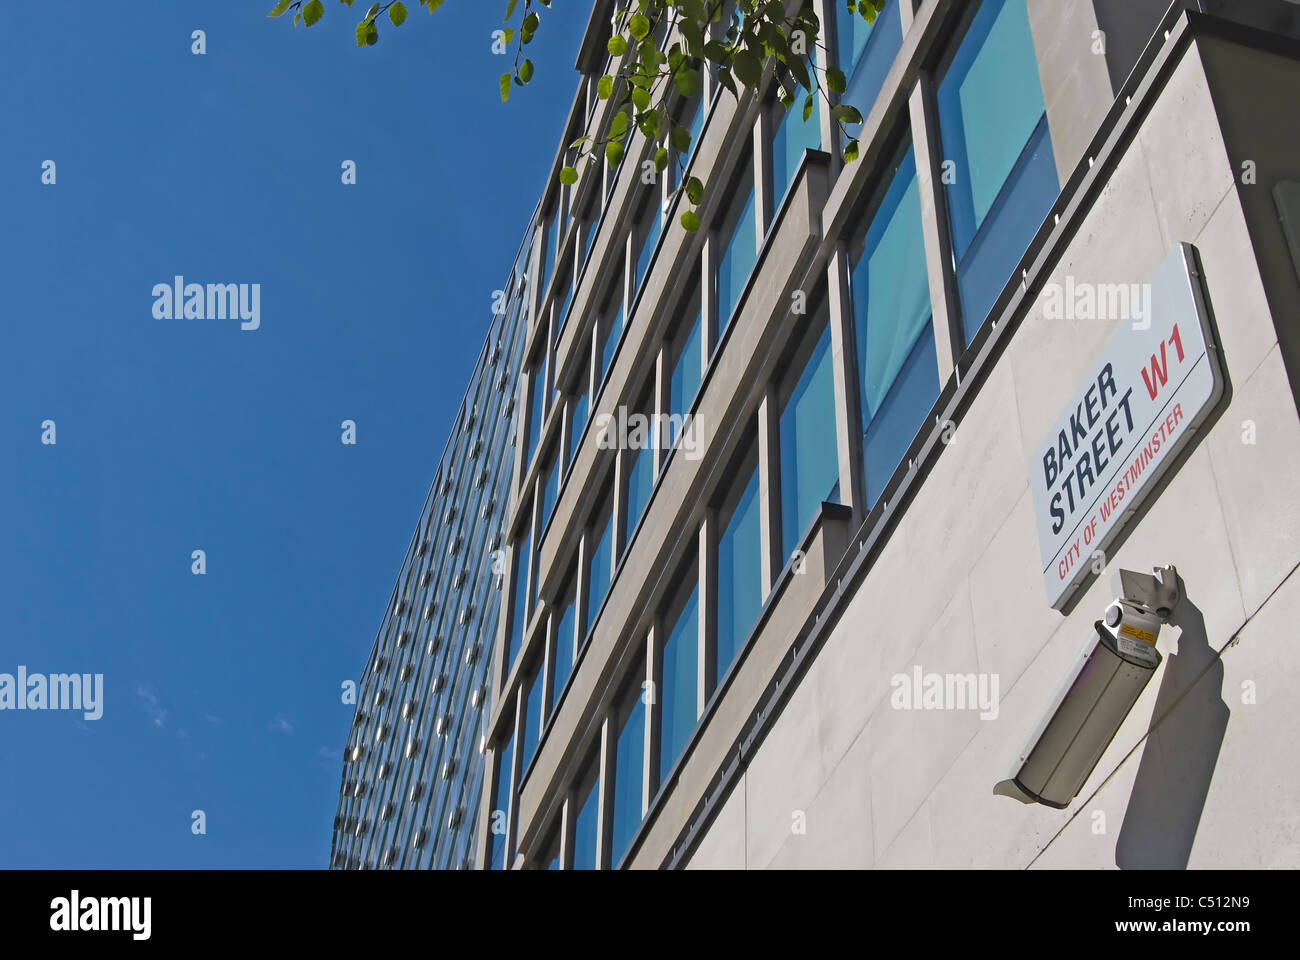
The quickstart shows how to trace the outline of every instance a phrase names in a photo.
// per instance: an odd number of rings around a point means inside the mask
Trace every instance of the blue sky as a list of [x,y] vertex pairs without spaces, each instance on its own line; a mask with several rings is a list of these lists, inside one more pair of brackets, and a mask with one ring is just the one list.
[[[0,368],[0,672],[103,673],[103,718],[86,722],[79,713],[0,711],[0,867],[324,867],[351,707],[340,702],[341,683],[359,676],[484,335],[493,291],[503,282],[546,178],[577,79],[572,65],[590,4],[566,0],[547,16],[532,49],[538,76],[503,107],[495,82],[507,62],[489,49],[505,0],[450,0],[432,17],[412,2],[410,20],[365,51],[354,47],[355,12],[328,0],[325,20],[309,30],[263,16],[272,2],[153,2],[133,4],[23,4],[7,10],[0,48],[6,82],[0,86],[3,275],[6,289]],[[179,275],[198,283],[260,283],[261,329],[241,332],[238,320],[154,319],[152,288]],[[341,444],[342,420],[357,422],[357,445]],[[206,551],[207,575],[191,574],[192,550]],[[192,30],[206,31],[206,55],[191,54]],[[207,835],[191,834],[191,811],[206,813]],[[356,161],[357,185],[340,183],[343,161]],[[56,445],[41,444],[42,421],[56,422]],[[56,162],[56,185],[41,184],[43,161]]]

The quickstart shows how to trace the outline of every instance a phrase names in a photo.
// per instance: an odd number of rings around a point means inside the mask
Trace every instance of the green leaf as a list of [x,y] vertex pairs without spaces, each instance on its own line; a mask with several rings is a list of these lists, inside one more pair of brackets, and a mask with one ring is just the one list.
[[272,18],[279,17],[288,10],[292,3],[292,0],[279,0],[267,15],[268,18]]
[[671,136],[671,140],[674,147],[679,153],[684,153],[691,147],[692,135],[689,129],[683,126],[676,126],[672,131]]
[[526,59],[520,64],[519,71],[519,77],[525,84],[531,81],[534,73],[534,64],[530,59]]
[[683,211],[680,218],[680,222],[684,229],[693,233],[699,230],[701,225],[700,217],[693,211]]
[[833,108],[832,115],[835,120],[848,124],[852,124],[861,123],[863,118],[857,108],[850,105],[843,104]]
[[308,27],[312,26],[322,18],[324,9],[321,0],[310,0],[302,6],[303,23]]
[[647,38],[640,43],[639,52],[641,67],[641,73],[648,75],[657,75],[661,64],[664,59],[654,42],[652,38]]
[[607,44],[607,49],[611,56],[617,57],[621,56],[626,52],[627,46],[626,40],[622,35],[617,35],[610,38]]
[[808,121],[812,114],[815,104],[814,96],[810,94],[805,99],[802,112],[804,123]]
[[704,192],[704,186],[698,177],[691,176],[685,183],[685,191],[690,202],[694,205],[699,205],[703,198]]
[[674,84],[683,97],[692,97],[698,89],[700,80],[699,71],[692,69],[685,69],[677,72],[674,76]]
[[855,161],[859,158],[860,150],[859,140],[853,139],[846,144],[844,152],[844,158],[847,164]]
[[798,57],[795,57],[788,60],[786,64],[795,78],[802,87],[809,90],[813,89],[813,84],[807,70],[804,60]]
[[748,88],[756,88],[762,79],[763,67],[758,58],[748,50],[738,50],[734,57],[732,66],[736,77]]
[[662,139],[661,134],[664,118],[660,111],[656,109],[650,109],[643,114],[639,123],[640,127],[648,139],[653,140]]
[[703,27],[701,23],[689,20],[683,20],[680,25],[680,30],[687,43],[688,48],[692,56],[698,59],[702,57],[704,53]]
[[565,185],[571,185],[577,182],[578,177],[576,169],[571,166],[566,166],[561,169],[559,177],[561,183]]
[[508,100],[512,78],[509,72],[501,74],[499,82],[501,98],[503,103],[507,102]]
[[606,158],[610,168],[617,168],[623,157],[624,152],[624,148],[622,144],[616,141],[610,141],[606,146]]
[[407,9],[400,0],[396,0],[388,9],[388,15],[390,20],[394,26],[400,26],[407,18]]
[[612,95],[613,87],[613,77],[610,75],[604,75],[598,80],[597,87],[597,95],[599,99],[604,100],[608,99]]
[[733,96],[738,99],[739,94],[730,70],[722,67],[717,73],[717,79],[720,85],[730,91]]
[[654,156],[654,162],[656,171],[661,172],[666,168],[668,161],[668,150],[661,146],[656,152]]
[[631,97],[634,104],[638,110],[643,111],[649,108],[651,97],[649,91],[639,87],[635,87],[631,93]]
[[650,21],[643,14],[636,14],[631,17],[628,24],[628,28],[629,32],[634,39],[638,41],[645,39],[650,32]]
[[708,20],[709,14],[704,0],[681,0],[679,6],[683,7],[690,19],[702,24]]
[[833,92],[842,94],[846,88],[846,81],[844,73],[840,70],[836,68],[829,68],[826,72],[826,79],[828,88]]
[[513,13],[516,6],[517,0],[508,0],[504,20],[508,22]]

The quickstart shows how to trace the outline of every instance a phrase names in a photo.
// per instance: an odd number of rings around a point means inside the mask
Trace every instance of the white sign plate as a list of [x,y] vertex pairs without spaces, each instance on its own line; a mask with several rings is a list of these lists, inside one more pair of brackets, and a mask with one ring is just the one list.
[[[1110,343],[1051,432],[1036,449],[1029,466],[1047,598],[1051,607],[1061,610],[1080,583],[1092,573],[1097,553],[1105,551],[1223,396],[1225,383],[1193,246],[1180,244],[1162,266],[1148,289],[1131,301],[1145,307],[1138,319],[1127,321]],[[1075,284],[1069,283],[1067,296],[1075,296]]]

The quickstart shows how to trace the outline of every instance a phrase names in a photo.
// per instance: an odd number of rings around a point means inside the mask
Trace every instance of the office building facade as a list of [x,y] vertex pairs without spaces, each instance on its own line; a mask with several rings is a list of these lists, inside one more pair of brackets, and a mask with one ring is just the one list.
[[484,725],[491,693],[492,647],[502,606],[502,529],[509,510],[514,466],[517,380],[526,333],[532,228],[501,289],[495,292],[488,332],[362,676],[345,758],[330,860],[332,868],[470,868],[474,865],[485,748]]
[[[819,66],[840,68],[864,121],[843,130],[822,102],[809,122],[781,108],[773,84],[737,100],[714,79],[672,110],[696,137],[662,176],[647,175],[648,144],[634,133],[621,168],[581,164],[575,185],[557,182],[573,141],[605,131],[614,107],[595,93],[600,76],[617,71],[606,49],[611,5],[596,3],[577,64],[582,76],[526,257],[515,445],[502,540],[502,586],[490,652],[472,861],[494,869],[1295,865],[1300,766],[1287,758],[1296,666],[1285,643],[1299,609],[1300,335],[1300,127],[1290,119],[1300,82],[1300,6],[1285,0],[1126,2],[1107,0],[890,0],[872,25],[845,14],[841,0],[811,0],[822,26]],[[1156,640],[1161,663],[1064,807],[1017,803],[992,791],[1011,774],[1113,598],[1112,574],[1176,565],[1184,598]],[[693,174],[708,184],[699,233],[682,230],[677,182]],[[839,159],[848,136],[861,143],[856,163]]]

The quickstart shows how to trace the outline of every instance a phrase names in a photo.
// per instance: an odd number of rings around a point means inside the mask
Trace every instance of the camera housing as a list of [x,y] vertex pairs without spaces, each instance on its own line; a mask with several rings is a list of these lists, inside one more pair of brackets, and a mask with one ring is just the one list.
[[1163,659],[1155,646],[1161,625],[1173,614],[1181,594],[1175,567],[1156,568],[1154,576],[1120,570],[1114,580],[1118,597],[1107,607],[1103,620],[1095,621],[1092,633],[1007,778],[996,784],[992,792],[1027,804],[1039,803],[1058,809],[1066,808],[1080,791]]

